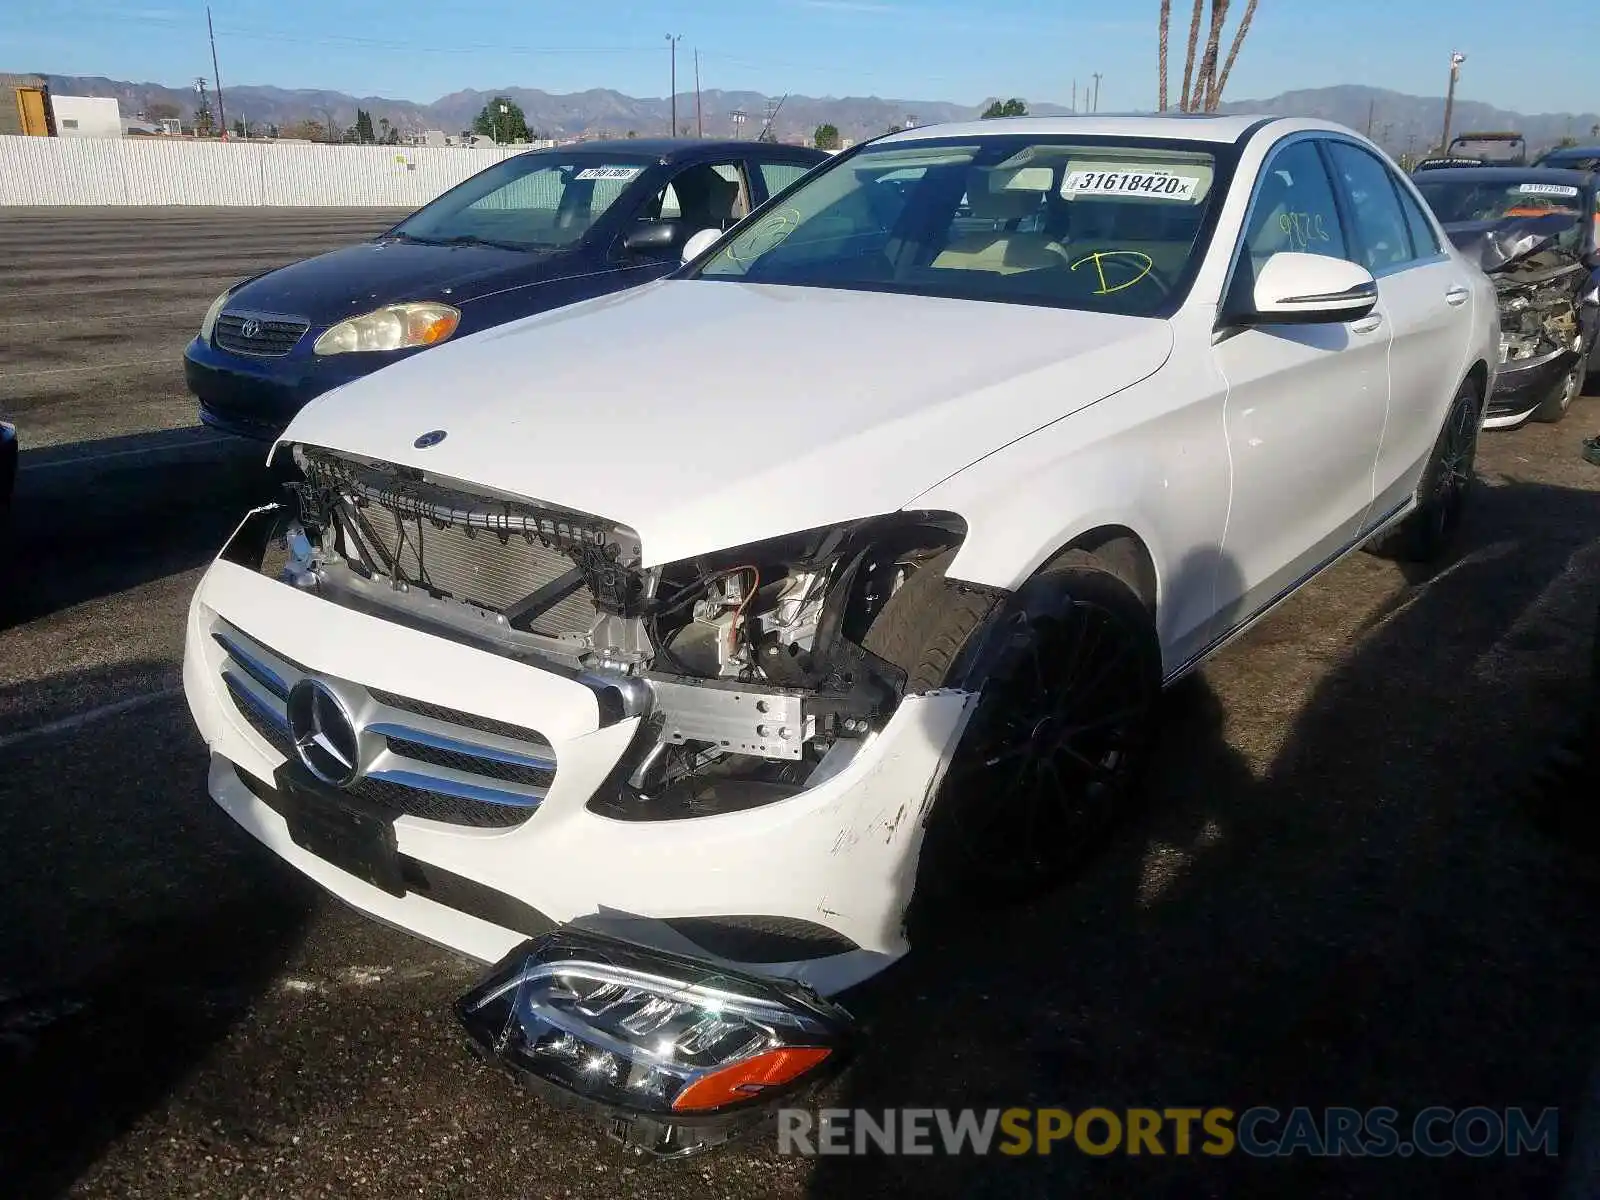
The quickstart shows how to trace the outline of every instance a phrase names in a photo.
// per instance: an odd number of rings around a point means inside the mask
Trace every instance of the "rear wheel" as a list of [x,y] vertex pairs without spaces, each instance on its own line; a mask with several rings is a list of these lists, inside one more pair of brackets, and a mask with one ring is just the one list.
[[[1020,590],[985,649],[979,678],[958,683],[982,692],[930,812],[917,882],[917,908],[958,893],[962,901],[1022,899],[1060,882],[1126,811],[1152,745],[1161,680],[1160,651],[1151,612],[1127,584],[1086,553],[1072,552]],[[951,667],[980,626],[976,608],[955,600],[942,578],[948,557],[914,574],[889,601],[865,640],[867,647],[906,668],[915,686],[957,685]]]
[[1427,562],[1439,557],[1454,539],[1475,482],[1475,459],[1482,419],[1482,399],[1477,384],[1470,379],[1462,383],[1448,413],[1418,485],[1416,507],[1402,522],[1367,547],[1375,553],[1406,561]]

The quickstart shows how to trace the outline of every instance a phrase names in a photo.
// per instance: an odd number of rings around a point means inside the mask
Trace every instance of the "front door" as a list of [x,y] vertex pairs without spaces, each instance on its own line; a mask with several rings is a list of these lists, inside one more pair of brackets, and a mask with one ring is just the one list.
[[[1265,607],[1356,540],[1372,506],[1375,462],[1383,433],[1389,397],[1387,363],[1392,326],[1381,307],[1365,318],[1345,323],[1253,326],[1227,335],[1215,346],[1216,363],[1227,384],[1225,423],[1232,473],[1232,495],[1218,578],[1216,637]],[[1256,273],[1271,255],[1284,250],[1350,258],[1351,245],[1316,138],[1301,136],[1276,148],[1259,178],[1228,299],[1248,296]]]

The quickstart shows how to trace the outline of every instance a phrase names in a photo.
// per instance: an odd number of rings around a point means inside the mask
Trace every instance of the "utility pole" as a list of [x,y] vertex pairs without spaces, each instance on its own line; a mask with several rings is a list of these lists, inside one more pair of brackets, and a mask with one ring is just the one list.
[[1369,101],[1369,112],[1366,124],[1365,134],[1369,139],[1371,138],[1375,114],[1375,97]]
[[736,140],[742,140],[742,129],[743,125],[747,119],[747,113],[741,109],[734,109],[730,114],[731,120],[734,126]]
[[696,137],[703,140],[703,125],[700,80],[698,61],[698,48],[694,52],[695,85],[696,105]]
[[671,125],[669,131],[669,137],[677,138],[676,101],[676,77],[675,73],[676,45],[682,36],[668,33],[665,37],[669,44],[671,67],[671,96],[670,101]]
[[1452,51],[1450,58],[1450,75],[1445,107],[1443,132],[1440,145],[1440,154],[1447,153],[1450,139],[1455,91],[1460,75],[1460,69],[1466,60],[1466,55]]
[[1078,85],[1075,77],[1072,82],[1072,91],[1071,110],[1076,114],[1078,106]]
[[219,119],[223,140],[227,139],[227,127],[222,89],[210,9],[208,4],[207,9],[208,34],[213,62],[213,77],[216,91]]
[[1094,81],[1093,98],[1091,111],[1095,113],[1099,112],[1099,106],[1100,84],[1103,77],[1102,73],[1097,72],[1092,75]]
[[209,128],[212,123],[212,118],[207,93],[207,80],[203,77],[196,77],[195,86],[198,97],[194,122],[194,132],[197,137],[201,135],[201,123],[203,118]]

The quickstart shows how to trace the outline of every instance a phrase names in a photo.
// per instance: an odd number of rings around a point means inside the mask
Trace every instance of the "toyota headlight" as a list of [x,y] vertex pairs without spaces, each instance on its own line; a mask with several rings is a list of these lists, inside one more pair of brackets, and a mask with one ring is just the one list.
[[799,984],[736,973],[688,957],[656,951],[587,932],[563,930],[524,944],[457,1003],[457,1013],[479,1049],[515,1072],[612,1109],[665,1122],[749,1110],[817,1083],[843,1065],[853,1036],[849,1014]]
[[450,337],[459,325],[460,310],[446,304],[428,301],[390,304],[371,312],[339,322],[320,335],[314,345],[314,354],[325,355],[359,352],[390,351],[434,345]]
[[205,312],[198,335],[201,341],[209,343],[213,333],[215,325],[234,289],[230,288],[218,295]]

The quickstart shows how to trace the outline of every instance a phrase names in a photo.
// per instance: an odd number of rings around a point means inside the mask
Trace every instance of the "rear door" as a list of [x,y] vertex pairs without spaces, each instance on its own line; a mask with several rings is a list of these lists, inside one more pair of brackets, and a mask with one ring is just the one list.
[[[1214,349],[1216,364],[1227,382],[1225,425],[1233,476],[1232,497],[1217,585],[1218,636],[1271,603],[1354,542],[1367,521],[1373,498],[1373,473],[1388,408],[1389,323],[1377,313],[1345,323],[1260,325],[1226,331]],[[1255,274],[1273,254],[1286,251],[1349,258],[1354,252],[1316,136],[1299,135],[1276,147],[1259,174],[1228,294],[1230,306],[1251,295]]]
[[1413,493],[1461,380],[1473,319],[1473,292],[1463,267],[1445,253],[1440,238],[1411,192],[1380,157],[1356,143],[1331,138],[1325,145],[1356,249],[1355,260],[1372,272],[1379,285],[1379,311],[1390,326],[1389,360],[1390,408],[1375,469],[1376,498],[1368,525],[1376,525],[1405,504]]

